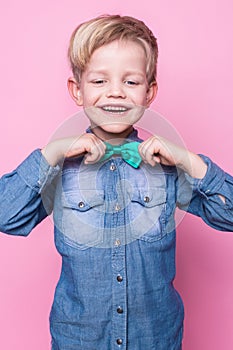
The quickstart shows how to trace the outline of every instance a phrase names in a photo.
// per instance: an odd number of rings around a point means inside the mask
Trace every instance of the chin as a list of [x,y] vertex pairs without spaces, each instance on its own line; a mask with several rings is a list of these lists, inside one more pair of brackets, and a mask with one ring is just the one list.
[[117,124],[118,123],[111,125],[105,125],[100,127],[104,132],[114,134],[123,134],[131,131],[132,129],[132,125],[127,125]]
[[133,126],[131,125],[121,124],[115,123],[117,124],[105,125],[104,125],[92,127],[95,134],[103,140],[107,140],[117,138],[125,138],[129,135],[133,128]]

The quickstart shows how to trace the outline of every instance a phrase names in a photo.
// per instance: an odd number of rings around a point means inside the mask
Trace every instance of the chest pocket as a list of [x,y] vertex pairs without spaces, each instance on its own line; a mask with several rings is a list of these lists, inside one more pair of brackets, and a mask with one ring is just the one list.
[[131,202],[129,208],[129,221],[131,226],[131,230],[133,238],[143,240],[149,242],[153,242],[158,240],[162,238],[165,234],[166,202],[166,189],[158,187],[153,187],[148,190],[141,188],[136,188],[132,190],[131,197]]
[[62,232],[64,235],[64,241],[70,245],[80,249],[86,249],[90,247],[101,245],[103,241],[104,221],[104,213],[105,209],[104,200],[104,194],[102,191],[92,190],[76,190],[62,193],[62,208],[61,212],[62,218]]

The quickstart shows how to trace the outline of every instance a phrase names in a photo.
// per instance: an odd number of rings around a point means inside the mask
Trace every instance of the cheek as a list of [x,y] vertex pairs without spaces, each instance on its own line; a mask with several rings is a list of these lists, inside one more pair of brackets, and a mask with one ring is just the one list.
[[87,106],[92,106],[98,101],[100,93],[99,95],[98,91],[91,89],[84,89],[83,92],[83,102],[84,106],[89,107]]
[[89,107],[93,105],[94,101],[94,99],[92,95],[90,95],[87,91],[83,96],[83,106],[85,107]]
[[144,90],[139,92],[134,96],[135,103],[138,105],[145,106],[147,103],[147,95],[145,91]]
[[146,84],[142,84],[140,85],[136,88],[136,89],[132,91],[138,99],[145,100],[147,95],[147,90],[148,92]]

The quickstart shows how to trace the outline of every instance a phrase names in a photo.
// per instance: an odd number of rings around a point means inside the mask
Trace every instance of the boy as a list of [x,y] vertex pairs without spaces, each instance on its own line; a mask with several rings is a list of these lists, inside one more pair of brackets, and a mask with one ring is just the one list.
[[201,217],[215,229],[233,231],[232,201],[233,195],[233,179],[205,156],[200,156],[181,148],[158,136],[153,136],[143,142],[138,137],[133,125],[138,121],[154,99],[157,91],[156,75],[157,47],[156,39],[144,23],[131,17],[111,16],[102,16],[82,24],[74,32],[70,41],[69,54],[73,75],[68,81],[69,92],[78,106],[82,106],[90,122],[90,128],[82,136],[56,140],[48,144],[42,151],[36,150],[12,173],[4,176],[0,183],[0,191],[5,200],[1,201],[0,220],[0,229],[8,234],[26,235],[53,210],[55,227],[55,244],[62,257],[62,271],[56,290],[50,320],[53,350],[95,350],[99,349],[156,350],[180,350],[182,341],[183,313],[183,303],[172,285],[175,274],[175,232],[174,213],[176,206]]

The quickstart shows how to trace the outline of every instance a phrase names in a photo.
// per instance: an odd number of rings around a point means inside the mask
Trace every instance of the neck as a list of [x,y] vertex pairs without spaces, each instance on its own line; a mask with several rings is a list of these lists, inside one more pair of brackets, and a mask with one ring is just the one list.
[[130,134],[133,130],[134,129],[133,126],[131,126],[126,130],[120,133],[115,133],[107,132],[101,128],[97,126],[91,126],[91,129],[92,131],[97,137],[103,141],[107,141],[109,143],[113,145],[119,145],[123,143],[124,143],[125,140]]

